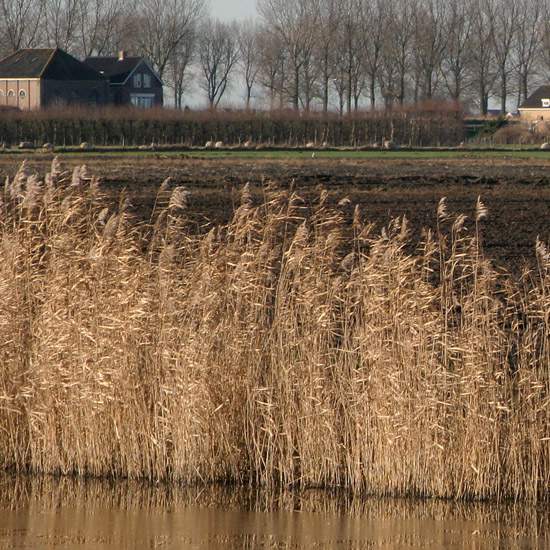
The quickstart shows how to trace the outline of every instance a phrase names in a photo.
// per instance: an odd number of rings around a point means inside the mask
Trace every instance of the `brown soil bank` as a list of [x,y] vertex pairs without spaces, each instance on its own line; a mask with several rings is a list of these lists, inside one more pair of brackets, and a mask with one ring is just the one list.
[[[76,165],[86,164],[91,174],[98,175],[115,198],[122,190],[144,206],[151,204],[158,185],[167,177],[172,177],[174,185],[184,185],[191,191],[193,209],[205,224],[223,222],[230,218],[238,201],[239,191],[245,183],[250,182],[252,192],[259,200],[267,184],[272,181],[282,186],[293,185],[296,192],[305,198],[317,196],[320,189],[330,190],[330,199],[334,204],[344,197],[359,205],[365,218],[382,226],[395,216],[406,216],[414,233],[418,234],[421,228],[435,228],[437,203],[446,196],[450,214],[467,214],[466,227],[473,225],[473,213],[478,195],[489,209],[489,216],[483,224],[483,244],[488,256],[507,268],[518,269],[526,261],[532,264],[537,234],[546,242],[550,231],[550,159],[533,158],[499,157],[415,159],[410,158],[324,158],[320,152],[313,159],[308,152],[301,158],[238,157],[229,155],[203,156],[189,154],[169,155],[156,154],[87,155],[60,155],[62,164],[69,169]],[[0,176],[14,174],[23,157],[19,155],[0,156]],[[28,159],[29,165],[43,175],[48,169],[52,156],[32,154]]]

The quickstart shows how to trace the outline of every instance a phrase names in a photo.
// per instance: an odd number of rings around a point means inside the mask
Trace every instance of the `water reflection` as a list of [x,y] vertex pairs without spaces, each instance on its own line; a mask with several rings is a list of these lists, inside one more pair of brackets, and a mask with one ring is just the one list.
[[394,549],[429,548],[507,549],[548,548],[550,544],[550,514],[545,506],[502,505],[421,500],[378,498],[361,499],[345,493],[316,490],[274,493],[259,490],[224,487],[188,488],[171,485],[156,485],[127,481],[108,481],[42,477],[0,477],[0,548],[133,548],[234,549],[356,549],[371,548]]

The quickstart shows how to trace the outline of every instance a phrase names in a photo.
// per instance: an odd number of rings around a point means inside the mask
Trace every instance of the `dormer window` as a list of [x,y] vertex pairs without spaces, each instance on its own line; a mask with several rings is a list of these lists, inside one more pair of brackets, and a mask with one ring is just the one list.
[[550,107],[550,98],[548,99],[542,99],[542,107]]
[[134,82],[134,87],[138,88],[141,87],[142,83],[142,75],[140,74],[135,74],[133,78]]

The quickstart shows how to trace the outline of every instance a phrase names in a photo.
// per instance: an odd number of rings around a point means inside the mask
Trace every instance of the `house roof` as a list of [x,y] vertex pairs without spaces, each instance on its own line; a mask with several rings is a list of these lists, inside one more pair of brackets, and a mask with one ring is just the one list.
[[0,78],[40,78],[48,80],[91,81],[103,80],[102,75],[58,48],[29,48],[19,50],[0,61]]
[[544,84],[539,87],[536,91],[527,98],[525,102],[518,107],[518,109],[539,109],[543,108],[542,99],[550,99],[550,84]]
[[123,84],[142,61],[145,62],[144,58],[140,56],[127,56],[125,55],[121,57],[89,57],[84,60],[85,64],[108,78],[112,84]]

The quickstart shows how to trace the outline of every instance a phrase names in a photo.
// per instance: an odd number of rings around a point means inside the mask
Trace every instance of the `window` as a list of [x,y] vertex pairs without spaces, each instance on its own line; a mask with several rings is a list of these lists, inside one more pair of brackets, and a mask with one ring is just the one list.
[[134,107],[143,108],[150,108],[154,106],[154,94],[131,94],[131,103]]
[[143,77],[143,87],[147,88],[151,88],[152,83],[150,74],[144,74]]
[[1,99],[4,95],[3,91],[1,89],[0,91],[0,97]]
[[59,91],[56,90],[52,92],[51,97],[51,104],[58,107],[63,105],[64,103]]
[[21,89],[19,92],[19,96],[21,99],[25,99],[26,98],[26,94],[25,90]]
[[133,78],[134,82],[134,87],[138,88],[141,87],[142,83],[142,75],[140,74],[135,74]]
[[550,107],[550,99],[542,99],[542,107]]
[[10,89],[8,92],[8,97],[11,98],[15,97],[15,93],[14,91]]
[[89,104],[91,106],[97,106],[99,97],[99,95],[97,91],[92,91],[90,95]]

